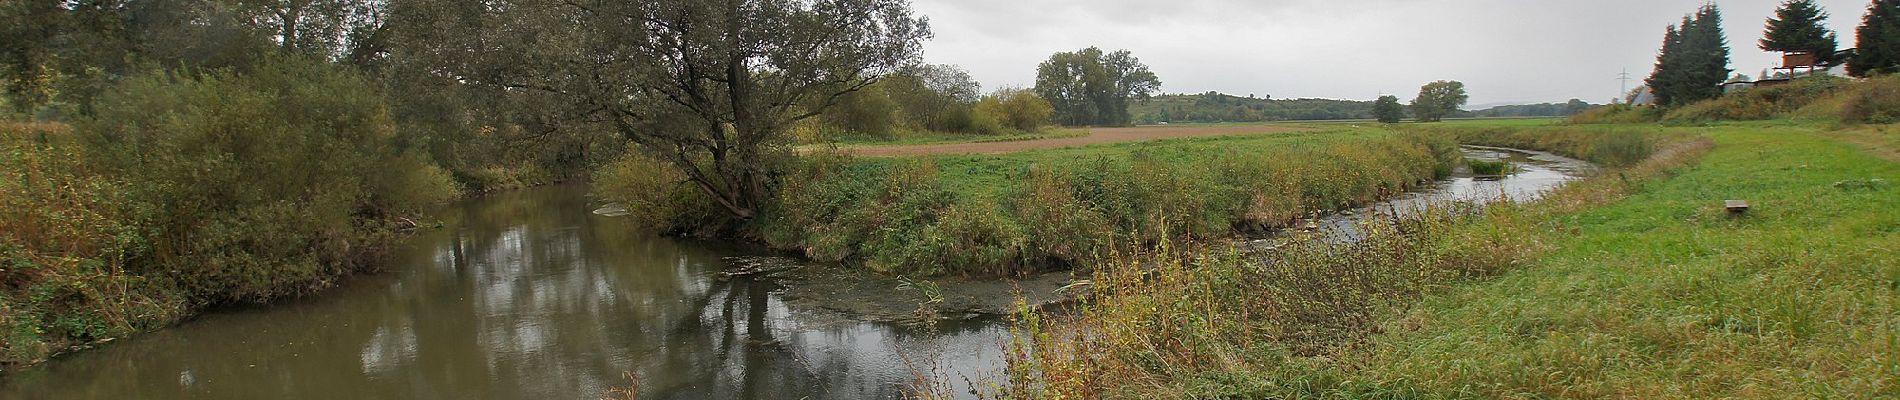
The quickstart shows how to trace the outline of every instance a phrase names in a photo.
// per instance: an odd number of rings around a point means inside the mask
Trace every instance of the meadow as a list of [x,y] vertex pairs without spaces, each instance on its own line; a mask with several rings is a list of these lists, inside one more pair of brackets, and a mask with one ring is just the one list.
[[[1027,312],[1019,318],[1010,384],[1000,395],[1016,398],[1799,398],[1868,397],[1900,390],[1900,301],[1900,199],[1891,183],[1900,178],[1900,163],[1889,128],[1780,120],[1679,128],[1645,124],[1554,126],[1451,124],[1415,130],[1417,134],[1457,136],[1461,142],[1534,148],[1587,158],[1613,167],[1604,175],[1573,184],[1534,203],[1480,210],[1452,207],[1407,220],[1375,222],[1362,242],[1301,241],[1266,256],[1191,257],[1166,250],[1113,260],[1096,269],[1094,295],[1073,320]],[[1726,199],[1747,199],[1755,207],[1744,216],[1731,216],[1720,207]]]

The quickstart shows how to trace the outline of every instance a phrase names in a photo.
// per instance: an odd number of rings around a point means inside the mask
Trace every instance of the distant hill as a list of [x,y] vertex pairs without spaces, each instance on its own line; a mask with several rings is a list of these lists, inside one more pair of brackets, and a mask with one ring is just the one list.
[[[1269,97],[1243,97],[1214,92],[1198,94],[1165,94],[1146,101],[1136,101],[1129,104],[1130,113],[1138,124],[1179,123],[1254,122],[1371,119],[1372,101],[1325,99],[1273,99]],[[1557,117],[1573,115],[1594,106],[1574,99],[1569,102],[1520,105],[1503,105],[1476,111],[1460,111],[1450,117],[1533,117],[1546,116]]]

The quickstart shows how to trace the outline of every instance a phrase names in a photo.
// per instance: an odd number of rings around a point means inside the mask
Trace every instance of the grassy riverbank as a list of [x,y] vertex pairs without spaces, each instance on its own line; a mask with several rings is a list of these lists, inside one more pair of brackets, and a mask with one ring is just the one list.
[[817,260],[861,264],[875,271],[902,274],[952,274],[995,275],[1023,272],[1045,267],[1085,265],[1115,252],[1127,252],[1169,239],[1198,240],[1284,227],[1313,212],[1351,207],[1405,191],[1424,180],[1448,174],[1460,156],[1454,144],[1439,137],[1400,134],[1378,128],[1342,128],[1322,132],[1174,140],[981,156],[924,156],[904,158],[857,158],[820,154],[806,157],[782,185],[778,206],[758,225],[758,235],[775,247],[798,250]]
[[[1398,224],[1406,234],[1379,234],[1357,245],[1301,244],[1270,258],[1270,269],[1228,256],[1190,262],[1162,256],[1160,277],[1130,280],[1131,262],[1109,264],[1096,274],[1097,296],[1071,328],[1091,332],[1080,336],[1042,324],[1026,324],[1022,333],[1036,344],[1012,360],[1013,396],[1025,398],[1070,397],[1441,398],[1475,397],[1766,398],[1860,397],[1900,391],[1900,245],[1899,164],[1887,126],[1835,128],[1819,124],[1766,122],[1683,129],[1630,124],[1583,127],[1449,127],[1430,130],[1474,142],[1540,148],[1608,162],[1590,149],[1630,147],[1620,135],[1639,134],[1660,151],[1527,206],[1490,208],[1474,219],[1441,216]],[[1748,199],[1756,207],[1747,217],[1729,218],[1719,206],[1726,199]]]

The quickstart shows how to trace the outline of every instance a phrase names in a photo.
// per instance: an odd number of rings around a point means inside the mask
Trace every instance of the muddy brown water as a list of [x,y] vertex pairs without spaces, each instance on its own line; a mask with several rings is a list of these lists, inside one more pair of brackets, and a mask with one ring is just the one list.
[[[934,330],[867,320],[815,305],[811,295],[788,298],[779,285],[745,279],[718,279],[727,257],[766,255],[758,248],[645,236],[611,218],[596,216],[582,187],[533,189],[472,200],[440,211],[446,226],[411,237],[389,258],[385,272],[352,279],[320,295],[276,305],[214,311],[177,326],[66,356],[0,378],[0,399],[491,399],[599,399],[609,387],[628,386],[627,373],[638,375],[639,399],[878,399],[899,397],[916,370],[943,377],[957,385],[998,378],[1008,329],[1003,319],[988,317],[939,323]],[[1539,153],[1467,148],[1467,157],[1512,160],[1525,171],[1497,181],[1458,176],[1396,201],[1421,203],[1506,194],[1521,200],[1587,173],[1589,164]]]

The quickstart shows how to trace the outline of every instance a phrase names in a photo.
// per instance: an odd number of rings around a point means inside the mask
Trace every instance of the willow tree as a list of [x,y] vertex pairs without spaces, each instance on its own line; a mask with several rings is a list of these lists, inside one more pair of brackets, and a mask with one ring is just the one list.
[[416,0],[392,4],[392,21],[404,43],[396,51],[431,64],[429,68],[459,81],[544,96],[558,105],[552,118],[615,132],[650,155],[676,167],[710,199],[742,221],[756,216],[768,198],[773,157],[790,154],[789,128],[800,121],[817,116],[846,96],[901,68],[918,63],[922,42],[930,36],[926,19],[914,16],[907,0],[500,0],[477,2],[454,0]]

